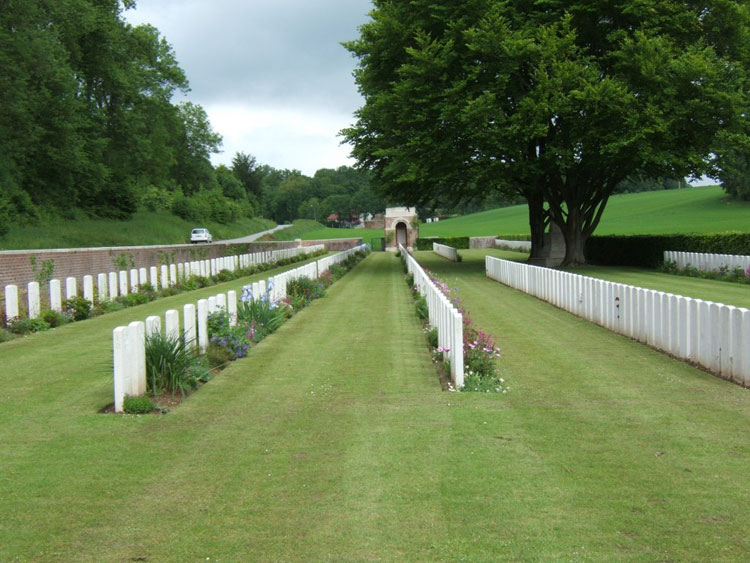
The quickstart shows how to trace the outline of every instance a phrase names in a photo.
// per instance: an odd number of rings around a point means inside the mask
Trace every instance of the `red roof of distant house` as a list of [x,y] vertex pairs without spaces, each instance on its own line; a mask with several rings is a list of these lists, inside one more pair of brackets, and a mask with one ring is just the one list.
[[332,214],[328,216],[328,220],[331,221],[338,220],[339,217],[338,214]]

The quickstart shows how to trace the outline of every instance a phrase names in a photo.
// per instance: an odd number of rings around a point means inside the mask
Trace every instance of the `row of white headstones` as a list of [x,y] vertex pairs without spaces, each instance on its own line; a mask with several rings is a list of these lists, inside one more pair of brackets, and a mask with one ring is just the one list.
[[[234,271],[254,265],[273,263],[303,254],[307,255],[325,249],[324,245],[312,246],[229,256],[212,259],[173,264],[126,270],[98,274],[95,287],[93,275],[83,276],[83,297],[93,303],[96,296],[100,302],[106,301],[138,291],[140,287],[148,283],[155,289],[172,286],[192,275],[208,276],[215,275],[222,270]],[[20,313],[18,285],[5,285],[5,308],[6,322],[18,317]],[[27,283],[28,318],[35,319],[41,315],[41,305],[40,284],[36,281]],[[49,283],[49,309],[60,312],[62,309],[63,297],[61,281],[53,278]],[[78,295],[78,283],[76,277],[68,277],[65,281],[65,298],[69,299]]]
[[[157,316],[150,316],[144,321],[135,321],[126,326],[116,327],[113,332],[114,388],[114,412],[122,412],[125,396],[140,396],[146,393],[146,337],[162,331],[161,319]],[[197,346],[201,352],[205,352],[209,342],[208,325],[208,315],[220,310],[226,311],[231,325],[235,327],[237,319],[237,291],[227,291],[208,298],[198,300],[196,304],[186,304],[183,308],[183,328],[181,333],[179,323],[179,312],[175,310],[167,310],[164,317],[164,334],[171,339],[183,338],[186,345],[192,347]],[[286,297],[287,282],[294,279],[303,278],[315,279],[319,277],[333,265],[345,261],[351,254],[368,249],[369,245],[362,245],[335,254],[253,283],[243,287],[243,291],[253,299],[268,299],[278,301]]]
[[603,280],[553,269],[529,265],[486,256],[486,276],[536,297],[597,324],[680,358],[700,365],[712,373],[750,387],[750,310],[746,309]]
[[689,266],[704,271],[718,271],[723,268],[725,268],[730,271],[737,269],[742,269],[750,278],[750,256],[746,255],[735,255],[704,253],[670,251],[664,251],[664,262],[672,262],[676,264],[678,268],[684,269]]
[[417,261],[407,251],[403,246],[399,244],[399,249],[407,267],[407,271],[412,274],[414,286],[425,299],[428,309],[428,320],[431,327],[437,329],[438,339],[438,349],[443,353],[443,358],[449,360],[451,381],[455,389],[461,389],[464,385],[464,373],[463,316],[433,282]]

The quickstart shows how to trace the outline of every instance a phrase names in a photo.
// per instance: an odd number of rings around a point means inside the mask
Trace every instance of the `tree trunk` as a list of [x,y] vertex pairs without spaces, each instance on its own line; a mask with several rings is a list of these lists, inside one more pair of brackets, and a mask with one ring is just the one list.
[[568,215],[567,220],[564,224],[560,225],[565,242],[566,249],[564,258],[559,267],[582,265],[586,263],[585,254],[585,245],[590,235],[583,233],[582,225],[583,223],[578,214],[573,212]]
[[544,202],[544,198],[540,195],[534,192],[525,194],[528,204],[530,232],[531,234],[531,249],[530,260],[538,258],[544,245],[544,235],[546,223],[545,219]]

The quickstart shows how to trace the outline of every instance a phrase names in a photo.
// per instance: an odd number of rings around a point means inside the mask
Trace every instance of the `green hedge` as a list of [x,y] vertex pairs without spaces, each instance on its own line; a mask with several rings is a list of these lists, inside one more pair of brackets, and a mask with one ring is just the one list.
[[591,264],[606,265],[629,266],[652,268],[658,267],[663,261],[663,253],[668,250],[673,251],[750,255],[750,233],[737,233],[697,234],[609,236],[596,236],[589,239],[586,246],[586,257]]
[[433,243],[437,243],[449,246],[458,249],[470,249],[470,237],[428,237],[426,238],[419,238],[417,242],[417,250],[427,250],[431,251],[433,248]]

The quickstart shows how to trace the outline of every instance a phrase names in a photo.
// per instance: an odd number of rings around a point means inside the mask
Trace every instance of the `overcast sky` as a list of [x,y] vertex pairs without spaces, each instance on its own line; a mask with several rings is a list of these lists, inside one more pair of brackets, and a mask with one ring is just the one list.
[[358,38],[358,26],[366,21],[372,4],[368,0],[137,0],[137,9],[125,11],[125,18],[132,24],[149,23],[156,27],[173,47],[178,61],[190,81],[191,90],[184,98],[179,94],[174,101],[188,100],[199,104],[206,110],[214,130],[223,135],[223,152],[213,157],[214,164],[229,164],[237,151],[252,154],[260,163],[279,168],[298,169],[310,176],[319,168],[331,168],[354,163],[349,158],[350,146],[340,144],[339,131],[353,122],[353,112],[363,104],[351,75],[357,61],[339,43]]

